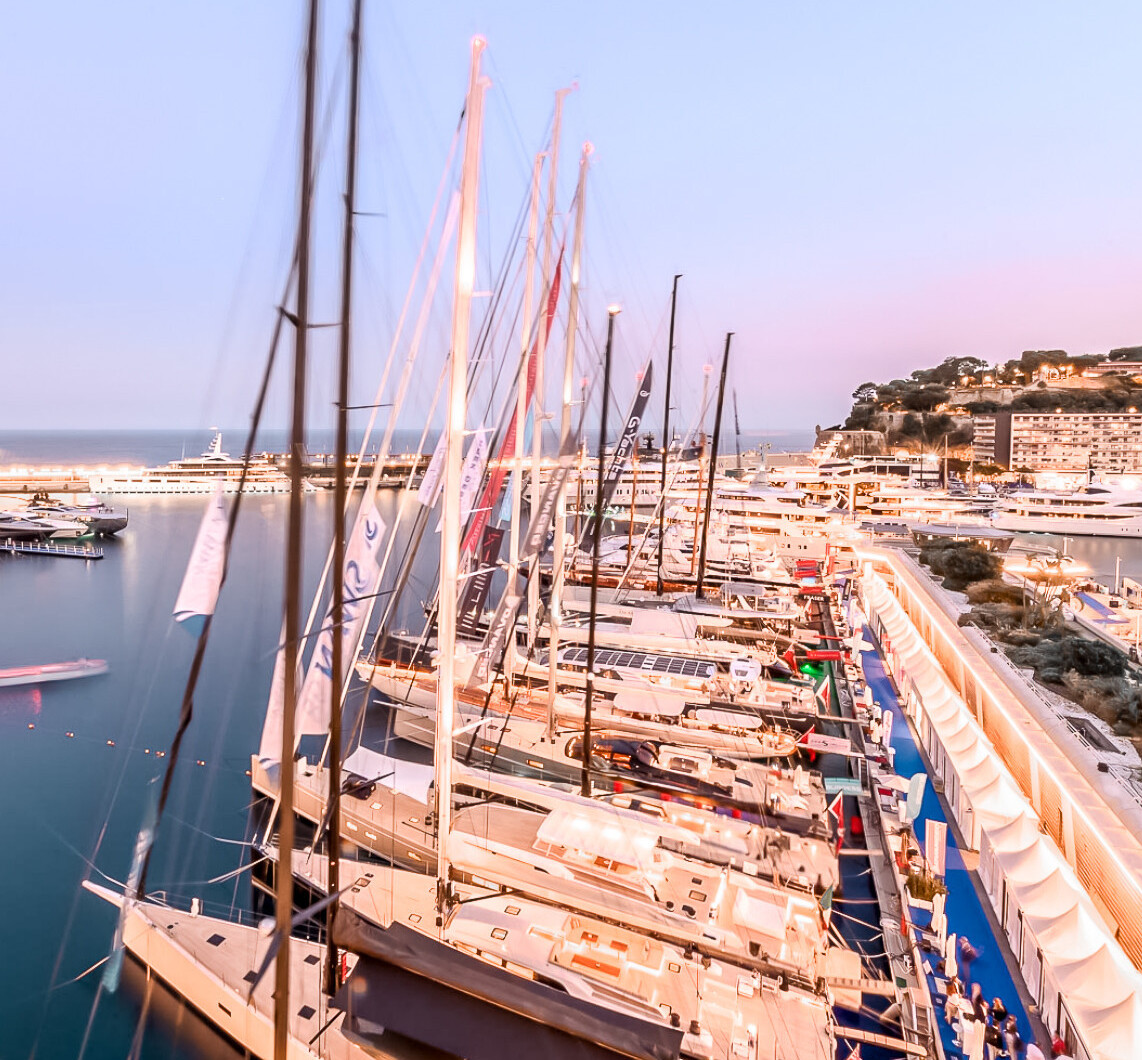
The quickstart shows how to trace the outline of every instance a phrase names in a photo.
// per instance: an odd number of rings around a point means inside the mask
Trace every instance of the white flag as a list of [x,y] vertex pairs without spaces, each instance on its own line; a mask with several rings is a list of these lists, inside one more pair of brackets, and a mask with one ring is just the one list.
[[[378,555],[386,527],[373,502],[363,505],[349,540],[345,559],[341,633],[343,646],[342,671],[337,678],[340,686],[353,662],[352,658],[371,599],[378,589],[381,571]],[[326,733],[329,727],[332,677],[333,619],[331,605],[316,641],[298,701],[296,716],[296,736]]]
[[447,444],[447,433],[443,431],[436,445],[430,464],[424,474],[417,494],[419,503],[426,507],[430,508],[434,506],[438,497],[442,483],[441,479]]
[[228,518],[225,504],[219,484],[209,503],[201,521],[173,612],[176,622],[185,623],[196,632],[201,630],[206,616],[214,613],[221,584],[225,562],[226,536]]

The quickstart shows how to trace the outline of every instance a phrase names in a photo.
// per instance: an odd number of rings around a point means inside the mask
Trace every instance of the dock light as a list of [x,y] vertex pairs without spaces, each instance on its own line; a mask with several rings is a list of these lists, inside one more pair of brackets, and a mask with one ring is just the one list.
[[35,727],[34,723],[28,723],[28,729],[32,731]]
[[111,739],[106,740],[106,745],[110,747],[114,747],[115,745],[115,741]]
[[75,734],[73,731],[68,731],[64,734],[69,738],[74,738]]
[[205,764],[204,760],[199,759],[195,761],[199,767],[204,766]]

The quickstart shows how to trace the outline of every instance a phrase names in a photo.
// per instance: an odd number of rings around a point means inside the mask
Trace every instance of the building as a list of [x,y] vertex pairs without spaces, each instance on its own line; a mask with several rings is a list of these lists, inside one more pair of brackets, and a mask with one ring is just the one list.
[[1142,473],[1142,412],[1005,412],[974,416],[974,460],[1011,469],[1078,471],[1087,469],[1123,473]]
[[1107,376],[1115,376],[1138,377],[1142,376],[1142,360],[1131,360],[1103,361],[1084,371],[1083,375],[1090,378],[1095,378]]

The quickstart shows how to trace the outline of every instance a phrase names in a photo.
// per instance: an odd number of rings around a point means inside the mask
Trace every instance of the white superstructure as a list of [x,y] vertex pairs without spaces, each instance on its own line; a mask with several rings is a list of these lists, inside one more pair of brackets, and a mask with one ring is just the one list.
[[[237,493],[242,476],[243,461],[232,457],[221,449],[222,437],[220,432],[215,434],[210,446],[200,457],[180,459],[161,467],[105,472],[92,472],[89,477],[90,491],[95,494],[167,494],[178,493],[199,494],[212,493],[220,482],[224,493]],[[243,490],[249,493],[285,493],[289,491],[290,477],[264,456],[251,457]],[[312,492],[315,488],[306,482],[305,489]]]
[[999,500],[993,521],[995,526],[1012,531],[1043,532],[1069,536],[1082,535],[1122,537],[1142,537],[1142,490],[1124,490],[1097,483],[1069,493],[1041,492],[1017,493]]

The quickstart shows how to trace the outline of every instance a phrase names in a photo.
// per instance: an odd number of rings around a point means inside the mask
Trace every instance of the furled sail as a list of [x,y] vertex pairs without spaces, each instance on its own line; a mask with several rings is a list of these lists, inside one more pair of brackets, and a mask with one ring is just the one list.
[[197,633],[201,631],[206,616],[214,613],[222,581],[225,564],[228,514],[219,483],[203,515],[173,612],[176,621]]

